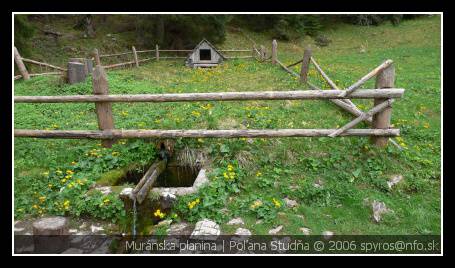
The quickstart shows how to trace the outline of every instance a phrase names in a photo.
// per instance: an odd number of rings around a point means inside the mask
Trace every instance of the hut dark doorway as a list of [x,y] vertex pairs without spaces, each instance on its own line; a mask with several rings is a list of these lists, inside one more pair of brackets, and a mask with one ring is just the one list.
[[210,61],[211,59],[211,50],[209,49],[200,49],[199,54],[200,52],[200,60],[205,60]]

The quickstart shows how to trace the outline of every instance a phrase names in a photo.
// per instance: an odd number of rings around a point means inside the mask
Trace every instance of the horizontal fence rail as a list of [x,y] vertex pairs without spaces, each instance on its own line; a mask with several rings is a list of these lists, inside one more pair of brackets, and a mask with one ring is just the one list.
[[[248,100],[293,100],[316,99],[338,99],[344,90],[303,90],[301,91],[288,91],[236,92],[204,93],[187,93],[165,94],[146,94],[124,95],[83,95],[61,96],[14,96],[14,102],[19,103],[56,103],[79,102],[170,102],[193,101],[225,101]],[[367,99],[380,98],[400,98],[404,93],[404,89],[392,88],[386,89],[365,89],[351,93],[353,94],[341,98]]]
[[[273,130],[269,129],[259,130],[181,130],[106,130],[102,131],[70,130],[34,130],[16,129],[13,134],[18,137],[53,138],[65,138],[69,139],[74,138],[101,139],[117,139],[140,138],[260,138],[283,137],[326,137],[338,129],[279,129]],[[349,129],[338,136],[398,136],[400,132],[399,129]]]

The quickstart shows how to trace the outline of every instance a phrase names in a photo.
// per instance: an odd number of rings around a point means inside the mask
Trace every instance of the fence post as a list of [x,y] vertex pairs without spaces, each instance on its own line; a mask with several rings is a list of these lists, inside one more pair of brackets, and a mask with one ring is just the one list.
[[278,41],[274,40],[272,42],[272,64],[276,64],[277,62],[277,42]]
[[[111,102],[97,102],[95,103],[99,129],[102,130],[110,130],[114,129],[114,121],[112,111],[112,106]],[[109,95],[109,90],[106,72],[101,65],[96,65],[93,72],[93,95]],[[113,143],[115,143],[115,139],[102,139],[102,146],[106,148],[111,148]],[[99,56],[96,55],[97,50],[95,49],[94,53],[95,60],[97,57],[99,62]]]
[[[390,66],[383,70],[377,75],[376,80],[376,88],[380,89],[381,88],[393,88],[395,79],[395,70],[394,65],[390,65]],[[374,129],[389,129],[390,125],[392,110],[391,106],[374,115],[372,125]],[[389,139],[388,137],[371,137],[371,142],[375,145],[379,147],[386,147]],[[378,98],[374,100],[374,106],[375,106],[388,100],[385,98]]]
[[16,47],[14,47],[14,56],[15,62],[18,68],[20,73],[21,73],[23,79],[25,80],[29,80],[30,78],[30,76],[26,68],[18,51]]
[[136,50],[134,46],[132,46],[133,55],[136,66],[137,67],[139,67],[139,64]]
[[101,66],[100,58],[99,54],[98,49],[95,48],[93,51],[93,56],[95,63],[96,67],[97,65]]
[[303,57],[300,75],[300,82],[305,83],[307,82],[309,67],[312,52],[310,47],[306,47],[308,48],[305,48]]
[[264,46],[262,44],[260,47],[261,59],[261,61],[265,61],[266,59],[266,51]]
[[159,61],[159,56],[160,58],[159,51],[159,47],[157,43],[156,46],[156,50],[155,48],[156,54],[156,60]]

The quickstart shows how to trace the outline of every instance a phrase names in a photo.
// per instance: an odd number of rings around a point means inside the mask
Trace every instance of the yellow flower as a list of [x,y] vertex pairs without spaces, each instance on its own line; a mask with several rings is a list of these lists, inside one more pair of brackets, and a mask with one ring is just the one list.
[[66,173],[66,174],[71,175],[75,173],[71,170],[67,170]]
[[274,198],[272,200],[276,208],[277,206],[277,208],[281,207],[281,203],[279,201]]
[[234,169],[234,168],[230,163],[227,168],[228,168],[228,171],[233,171]]
[[229,177],[225,171],[223,174],[224,178],[228,179]]
[[165,217],[165,214],[160,211],[160,209],[158,209],[154,212],[154,216],[161,218],[161,219]]
[[257,200],[254,202],[253,203],[250,207],[252,208],[250,209],[254,209],[262,205],[262,201],[258,200]]
[[262,176],[262,174],[259,170],[256,174],[256,177],[258,177]]
[[70,201],[69,200],[65,200],[63,204],[63,208],[66,210],[68,210],[70,205]]
[[204,140],[202,138],[198,138],[197,141],[200,143],[204,143]]
[[107,204],[111,201],[107,198],[105,198],[103,201],[104,204]]
[[121,114],[123,116],[127,116],[128,114],[128,112],[126,111],[122,111]]
[[65,183],[66,181],[65,177],[64,179],[61,179],[61,183]]
[[68,188],[70,189],[74,187],[74,183],[72,182],[68,184]]
[[48,185],[48,189],[49,187],[51,189],[53,186],[50,182]]
[[73,162],[72,160],[71,165],[76,165],[78,163],[74,161]]
[[42,204],[46,199],[46,197],[45,196],[41,196],[40,198],[39,196],[39,200]]
[[157,124],[158,124],[162,121],[159,119],[157,119],[153,121]]
[[201,115],[201,113],[197,111],[192,111],[191,114],[196,117],[202,116]]
[[32,207],[32,208],[37,209],[40,207],[36,204],[35,203]]
[[428,124],[427,122],[423,124],[423,127],[427,129],[430,127],[429,122]]
[[49,175],[49,172],[43,172],[42,175],[47,176]]
[[118,156],[121,154],[118,152],[114,151],[113,153],[112,151],[112,156]]
[[64,173],[60,170],[58,170],[55,172],[59,175],[63,174]]

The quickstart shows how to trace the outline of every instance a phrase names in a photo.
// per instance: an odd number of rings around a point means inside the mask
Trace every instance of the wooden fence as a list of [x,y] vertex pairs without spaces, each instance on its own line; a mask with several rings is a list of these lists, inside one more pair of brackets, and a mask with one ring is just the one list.
[[[357,124],[363,121],[371,125],[376,129],[389,129],[392,110],[391,104],[394,101],[389,98],[374,98],[374,107],[366,113],[360,109],[350,100],[364,83],[376,76],[376,87],[383,90],[394,87],[395,77],[395,69],[393,65],[393,61],[389,59],[385,61],[349,87],[342,91],[338,98],[330,99],[330,101],[342,109],[357,117],[339,130],[329,135],[330,137],[334,137],[340,134],[344,129],[348,129]],[[313,64],[315,68],[327,83],[333,90],[341,90],[329,77],[322,69],[313,56],[311,50],[308,46],[304,51],[302,59],[286,66],[278,58],[278,50],[277,41],[273,39],[271,57],[272,63],[278,65],[287,72],[299,78],[301,82],[309,86],[311,90],[322,90],[308,81],[308,73],[310,64]],[[381,147],[386,146],[389,139],[397,148],[403,149],[392,139],[381,137],[373,137],[372,142]],[[301,63],[300,75],[293,71],[289,68]]]
[[[95,102],[99,131],[78,130],[38,130],[14,129],[14,137],[57,138],[79,138],[102,139],[103,146],[110,147],[116,139],[125,138],[175,138],[180,137],[203,138],[252,138],[263,137],[267,138],[278,137],[313,137],[362,136],[371,136],[378,140],[399,135],[399,129],[392,129],[384,126],[384,121],[390,118],[391,105],[394,98],[400,98],[404,93],[404,89],[394,88],[387,88],[354,90],[348,94],[343,90],[336,89],[328,90],[263,91],[239,92],[195,93],[165,94],[115,95],[109,95],[107,77],[104,67],[100,65],[99,56],[95,56],[96,66],[93,73],[93,95],[51,96],[14,96],[15,103],[59,103],[82,102]],[[115,130],[111,102],[181,102],[204,101],[235,101],[258,100],[312,100],[316,99],[347,100],[348,98],[375,99],[375,106],[366,113],[363,113],[354,120],[338,129],[258,129],[236,130],[207,130],[203,129],[195,130]],[[373,116],[373,129],[353,129],[354,125]],[[383,70],[382,74],[387,74]]]
[[[14,47],[14,59],[17,66],[19,70],[20,74],[20,75],[13,76],[15,80],[22,78],[26,80],[30,79],[30,77],[38,76],[51,75],[60,75],[65,74],[63,73],[67,71],[67,69],[47,63],[34,60],[21,57],[16,47]],[[44,67],[45,71],[40,73],[29,73],[24,63],[24,62],[35,65],[40,67],[40,68],[42,72]],[[48,69],[57,70],[54,72],[48,72]]]

